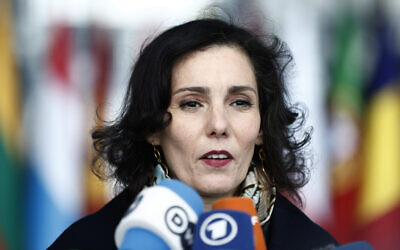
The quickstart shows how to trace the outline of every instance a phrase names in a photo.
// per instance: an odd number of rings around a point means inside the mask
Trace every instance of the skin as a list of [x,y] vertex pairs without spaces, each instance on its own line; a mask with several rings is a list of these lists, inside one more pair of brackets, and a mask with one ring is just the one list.
[[[233,196],[239,186],[245,178],[254,152],[255,145],[263,144],[260,129],[260,117],[257,85],[252,65],[247,55],[237,47],[224,45],[210,47],[204,50],[193,52],[181,59],[173,66],[171,85],[172,92],[170,105],[168,110],[172,115],[172,121],[165,129],[151,136],[148,140],[155,145],[161,145],[167,165],[172,176],[186,183],[192,187],[200,194],[204,201],[206,210],[211,209],[212,203],[221,198]],[[214,150],[228,156],[229,159],[221,160],[208,160],[203,157],[206,153]]]

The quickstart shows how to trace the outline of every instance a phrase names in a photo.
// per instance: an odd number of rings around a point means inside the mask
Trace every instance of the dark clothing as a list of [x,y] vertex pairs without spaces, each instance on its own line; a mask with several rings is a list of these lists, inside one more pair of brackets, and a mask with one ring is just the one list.
[[130,200],[128,190],[125,190],[108,203],[102,208],[96,212],[81,219],[74,223],[61,234],[58,238],[48,249],[100,249],[108,249],[112,250],[117,248],[114,241],[114,232],[119,222],[122,218],[131,203]]
[[[278,194],[274,209],[271,218],[269,222],[263,226],[263,230],[268,250],[303,249],[331,249],[337,243],[331,235],[309,219],[306,215],[283,196]],[[73,224],[61,234],[59,238],[48,248],[50,249],[117,249],[114,240],[114,232],[116,227],[130,204],[129,195],[127,189],[116,197],[97,212],[81,219]]]
[[331,249],[338,244],[334,238],[327,232],[308,218],[304,213],[283,196],[278,193],[274,209],[270,220],[268,224],[263,226],[263,230],[268,250],[279,250],[294,249],[298,250],[302,249],[306,250],[311,249],[315,249],[326,250]]

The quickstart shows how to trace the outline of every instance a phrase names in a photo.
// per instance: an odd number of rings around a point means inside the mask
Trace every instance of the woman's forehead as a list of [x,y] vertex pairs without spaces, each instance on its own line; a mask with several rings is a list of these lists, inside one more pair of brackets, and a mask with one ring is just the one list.
[[230,85],[247,85],[256,89],[256,81],[253,68],[250,59],[242,50],[237,47],[224,45],[210,47],[204,50],[195,51],[187,55],[175,64],[172,70],[172,78],[171,87],[173,91],[179,88],[201,86],[212,88],[217,86]]

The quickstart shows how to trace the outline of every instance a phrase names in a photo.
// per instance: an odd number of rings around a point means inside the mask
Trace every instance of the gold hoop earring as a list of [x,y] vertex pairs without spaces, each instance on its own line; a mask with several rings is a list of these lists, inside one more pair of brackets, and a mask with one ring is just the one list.
[[264,225],[270,218],[272,214],[272,210],[273,211],[276,199],[276,188],[274,179],[272,177],[272,180],[266,172],[264,166],[264,162],[266,158],[263,148],[260,148],[258,152],[258,155],[260,159],[261,165],[261,170],[263,175],[270,186],[270,196],[269,200],[270,202],[269,207],[266,208],[266,217],[262,220],[260,222],[261,225]]
[[153,153],[158,163],[162,168],[164,172],[165,176],[165,177],[169,179],[170,178],[169,175],[167,166],[162,162],[161,155],[160,151],[156,148],[156,146],[152,144],[153,148]]
[[269,184],[272,186],[270,187],[275,187],[275,184],[273,180],[271,180],[269,176],[266,172],[264,166],[264,162],[266,158],[263,148],[260,148],[258,152],[258,154],[261,164],[261,171],[263,172],[264,176]]

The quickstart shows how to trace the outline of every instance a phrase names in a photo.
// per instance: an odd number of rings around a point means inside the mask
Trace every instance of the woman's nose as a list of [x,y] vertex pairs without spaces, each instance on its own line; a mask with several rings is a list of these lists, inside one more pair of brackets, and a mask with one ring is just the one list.
[[229,121],[226,113],[223,108],[214,108],[209,111],[207,122],[207,134],[208,136],[220,138],[221,137],[227,137],[229,134]]

